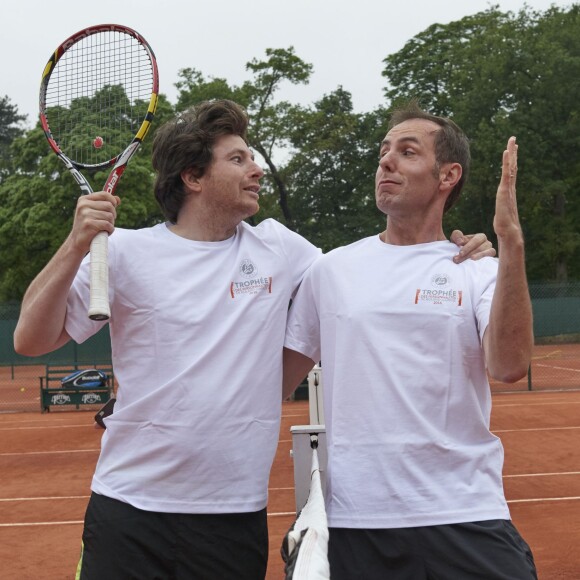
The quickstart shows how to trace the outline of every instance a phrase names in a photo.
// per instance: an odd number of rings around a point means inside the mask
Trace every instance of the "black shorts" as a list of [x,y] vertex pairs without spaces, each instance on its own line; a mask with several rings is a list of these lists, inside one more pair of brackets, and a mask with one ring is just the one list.
[[537,580],[535,565],[530,548],[509,520],[490,520],[485,521],[436,526],[390,529],[364,529],[330,528],[329,559],[332,580],[445,580]]
[[83,537],[83,551],[80,564],[80,580],[217,580],[261,580],[265,577],[268,557],[268,538],[266,509],[253,513],[227,514],[180,514],[151,512],[138,509],[126,503],[93,493],[87,507]]

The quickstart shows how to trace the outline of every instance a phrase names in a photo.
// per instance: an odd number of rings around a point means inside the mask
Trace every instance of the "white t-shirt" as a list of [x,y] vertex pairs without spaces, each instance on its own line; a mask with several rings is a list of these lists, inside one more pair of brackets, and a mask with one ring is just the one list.
[[[220,242],[195,242],[176,235],[164,224],[141,230],[116,229],[109,239],[112,358],[116,377],[120,385],[114,414],[106,420],[107,428],[102,439],[102,449],[92,484],[93,491],[150,511],[190,513],[226,513],[258,511],[266,506],[269,473],[278,440],[281,409],[281,359],[288,305],[306,270],[321,253],[313,245],[272,219],[253,227],[241,222],[234,237]],[[87,318],[88,268],[84,262],[68,297],[66,331],[79,343],[98,331],[104,324]]]
[[327,501],[329,524],[334,527],[389,528],[434,525],[510,517],[502,488],[503,449],[500,440],[489,432],[491,400],[481,341],[488,322],[497,271],[497,260],[490,258],[455,265],[451,260],[458,248],[447,241],[408,246],[387,245],[377,235],[331,252],[312,265],[291,308],[285,346],[322,362],[328,452]]

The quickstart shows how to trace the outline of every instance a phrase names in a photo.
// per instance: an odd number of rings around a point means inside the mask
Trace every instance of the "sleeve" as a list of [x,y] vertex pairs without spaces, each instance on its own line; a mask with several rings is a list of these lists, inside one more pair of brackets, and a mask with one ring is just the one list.
[[317,267],[312,267],[306,274],[291,306],[289,312],[284,346],[300,353],[316,361],[321,360],[320,331],[320,321],[317,294],[314,289]]
[[271,221],[279,228],[280,235],[283,239],[283,247],[292,276],[292,298],[294,298],[305,274],[313,263],[322,255],[322,251],[300,235],[283,226],[274,220]]
[[479,267],[476,271],[474,305],[475,315],[477,322],[480,341],[483,341],[483,337],[488,325],[493,297],[495,289],[498,269],[498,260],[495,258],[485,258],[480,260]]

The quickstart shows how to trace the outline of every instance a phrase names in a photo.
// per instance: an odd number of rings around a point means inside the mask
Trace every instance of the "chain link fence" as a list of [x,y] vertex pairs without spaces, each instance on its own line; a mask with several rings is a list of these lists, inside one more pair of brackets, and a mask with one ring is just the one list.
[[580,281],[570,283],[530,283],[530,293],[533,308],[535,347],[527,377],[514,384],[507,384],[491,381],[492,391],[543,390],[569,390],[580,389]]
[[[491,381],[492,391],[580,389],[580,282],[566,283],[530,283],[530,293],[532,300],[534,316],[534,331],[536,344],[528,376],[515,384],[505,384]],[[111,364],[111,352],[108,326],[81,345],[71,342],[60,349],[44,356],[31,358],[18,355],[13,349],[13,335],[21,304],[14,302],[0,304],[0,412],[39,411],[40,387],[39,377],[45,375],[47,365],[61,364],[82,368],[96,367]]]

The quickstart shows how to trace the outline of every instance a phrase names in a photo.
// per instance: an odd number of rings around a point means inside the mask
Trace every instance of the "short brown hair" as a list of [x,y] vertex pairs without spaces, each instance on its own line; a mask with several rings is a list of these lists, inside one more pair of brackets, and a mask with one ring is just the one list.
[[462,176],[448,196],[444,208],[444,212],[448,211],[457,201],[468,176],[471,160],[470,148],[468,138],[460,127],[449,118],[432,115],[421,109],[416,100],[411,100],[408,104],[395,110],[392,114],[388,126],[388,130],[405,121],[413,119],[424,119],[435,123],[441,127],[435,138],[435,156],[438,167],[445,163],[459,163],[462,168]]
[[248,115],[242,107],[230,100],[216,100],[203,102],[185,111],[158,129],[153,142],[152,165],[157,174],[154,186],[155,197],[167,219],[175,224],[186,195],[181,175],[184,170],[192,169],[197,177],[201,177],[213,160],[213,147],[217,139],[225,135],[238,135],[247,142]]

